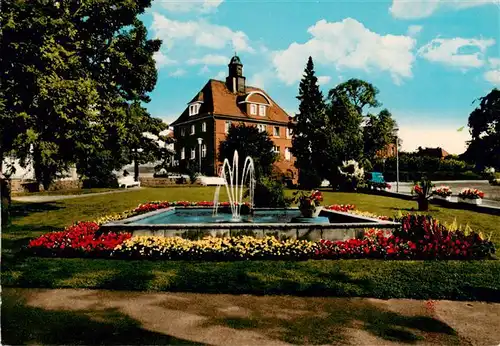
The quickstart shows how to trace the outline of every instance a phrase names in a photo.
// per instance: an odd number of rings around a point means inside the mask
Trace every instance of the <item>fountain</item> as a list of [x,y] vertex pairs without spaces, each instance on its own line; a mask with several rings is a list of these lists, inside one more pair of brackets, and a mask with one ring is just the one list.
[[[232,219],[229,221],[236,222],[241,221],[241,206],[243,203],[243,193],[245,182],[249,181],[250,208],[253,208],[255,184],[255,172],[253,159],[251,157],[247,156],[244,163],[241,180],[238,185],[239,165],[239,156],[237,151],[235,149],[233,157],[233,161],[232,168],[227,158],[224,160],[220,176],[224,179],[224,183],[228,197],[232,215]],[[220,188],[222,184],[219,184],[216,188],[214,195],[213,217],[217,216]]]

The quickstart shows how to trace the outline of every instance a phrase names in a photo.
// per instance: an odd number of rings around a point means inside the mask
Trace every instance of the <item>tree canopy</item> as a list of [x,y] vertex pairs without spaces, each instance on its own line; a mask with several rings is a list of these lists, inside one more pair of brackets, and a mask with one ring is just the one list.
[[[109,164],[107,169],[119,167],[123,161],[122,148],[128,133],[127,112],[128,104],[136,102],[149,102],[148,94],[156,84],[157,74],[153,54],[159,50],[161,40],[147,40],[147,29],[137,17],[151,4],[151,0],[133,0],[127,1],[93,0],[56,1],[38,0],[6,0],[2,3],[1,34],[2,53],[0,57],[2,84],[0,91],[0,135],[1,139],[0,163],[7,154],[19,158],[25,165],[29,159],[33,161],[37,180],[48,185],[58,173],[75,163],[82,174],[90,172],[89,162],[106,157]],[[150,116],[145,114],[142,121],[151,122]]]
[[254,126],[247,126],[242,123],[237,126],[231,126],[225,140],[219,143],[219,161],[222,162],[227,158],[231,164],[235,150],[238,150],[239,159],[238,166],[242,171],[245,159],[248,155],[253,159],[257,175],[269,176],[272,172],[273,163],[277,160],[277,156],[273,151],[273,143],[267,132],[261,132]]
[[495,88],[487,95],[478,99],[479,105],[471,113],[468,120],[468,124],[472,138],[464,157],[476,164],[480,168],[488,167],[493,167],[498,170],[500,169],[500,90]]
[[310,188],[317,187],[321,182],[320,160],[316,155],[322,143],[318,142],[320,129],[324,126],[325,114],[325,106],[322,93],[319,88],[317,77],[315,75],[313,59],[309,57],[302,79],[299,86],[299,94],[296,98],[300,101],[299,108],[299,112],[290,124],[293,133],[292,146],[291,152],[296,158],[295,166],[299,169],[299,183],[302,188]]

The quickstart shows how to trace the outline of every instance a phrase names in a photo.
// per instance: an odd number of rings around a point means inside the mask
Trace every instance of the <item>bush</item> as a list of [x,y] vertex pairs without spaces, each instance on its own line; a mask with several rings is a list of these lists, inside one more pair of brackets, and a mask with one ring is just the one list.
[[254,206],[260,208],[264,207],[273,208],[281,208],[286,207],[290,205],[290,201],[285,197],[284,192],[284,187],[282,183],[278,181],[271,179],[267,177],[262,177],[257,180],[254,193]]
[[1,225],[4,226],[8,225],[9,221],[9,211],[11,199],[11,195],[10,186],[7,179],[4,179],[0,178],[0,182],[1,210]]

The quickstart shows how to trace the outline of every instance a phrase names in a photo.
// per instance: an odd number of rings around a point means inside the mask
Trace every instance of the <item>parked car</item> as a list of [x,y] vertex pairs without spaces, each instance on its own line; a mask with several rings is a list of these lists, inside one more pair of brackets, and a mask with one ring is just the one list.
[[366,183],[369,188],[378,189],[384,189],[392,187],[388,184],[387,184],[383,175],[383,173],[379,172],[369,172],[365,174],[365,177]]

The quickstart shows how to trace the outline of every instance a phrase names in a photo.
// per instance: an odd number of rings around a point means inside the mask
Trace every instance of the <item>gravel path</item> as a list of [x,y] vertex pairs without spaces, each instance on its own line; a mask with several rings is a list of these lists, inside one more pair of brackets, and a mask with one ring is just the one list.
[[69,199],[90,197],[100,195],[112,194],[117,193],[123,193],[133,191],[141,188],[138,187],[135,187],[126,189],[94,193],[73,195],[53,195],[45,196],[41,195],[35,196],[13,196],[12,199],[14,201],[29,203],[43,203]]
[[406,299],[334,298],[205,294],[153,292],[137,292],[73,289],[37,289],[3,288],[2,293],[2,341],[6,344],[142,344],[235,345],[280,345],[303,344],[358,345],[498,345],[500,341],[500,304],[476,302],[440,301],[430,302]]

